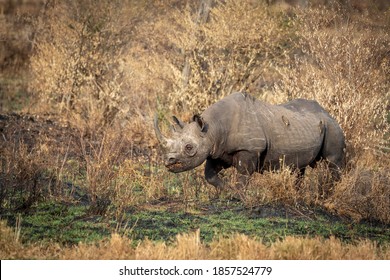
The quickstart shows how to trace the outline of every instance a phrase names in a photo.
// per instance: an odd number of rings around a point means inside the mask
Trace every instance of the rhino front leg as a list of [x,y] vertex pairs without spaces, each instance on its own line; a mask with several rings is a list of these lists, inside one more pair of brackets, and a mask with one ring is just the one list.
[[233,159],[233,164],[234,166],[237,170],[239,174],[237,179],[236,186],[238,188],[246,187],[248,183],[248,181],[251,175],[255,172],[258,162],[259,155],[246,151],[241,151],[237,153],[236,153]]
[[220,190],[224,187],[224,183],[223,181],[218,175],[218,174],[224,167],[223,163],[220,160],[216,159],[207,159],[205,169],[205,177],[208,183],[212,185],[218,189],[216,190]]

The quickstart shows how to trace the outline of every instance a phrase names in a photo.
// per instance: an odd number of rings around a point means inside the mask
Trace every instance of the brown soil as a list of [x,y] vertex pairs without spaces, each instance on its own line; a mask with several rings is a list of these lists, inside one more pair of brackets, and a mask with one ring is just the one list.
[[[0,150],[10,147],[10,145],[18,145],[23,144],[27,146],[28,152],[38,149],[42,144],[48,149],[49,153],[56,157],[66,154],[68,158],[79,158],[84,155],[81,146],[82,141],[88,143],[87,152],[91,145],[97,145],[102,139],[103,135],[96,135],[92,136],[84,131],[81,131],[73,127],[68,123],[61,120],[54,116],[44,115],[36,115],[11,113],[9,114],[0,114]],[[128,157],[137,158],[144,160],[148,160],[152,154],[150,148],[139,147],[130,141],[132,140],[123,137],[121,145],[122,154],[124,158]]]
[[77,143],[77,139],[80,133],[76,130],[72,128],[67,124],[60,121],[52,117],[47,116],[29,115],[23,115],[13,113],[5,115],[0,114],[0,149],[4,149],[10,145],[18,145],[22,144],[26,145],[29,152],[36,148],[40,145],[44,144],[55,154],[63,151],[64,147],[67,147],[72,154],[78,154],[79,151]]

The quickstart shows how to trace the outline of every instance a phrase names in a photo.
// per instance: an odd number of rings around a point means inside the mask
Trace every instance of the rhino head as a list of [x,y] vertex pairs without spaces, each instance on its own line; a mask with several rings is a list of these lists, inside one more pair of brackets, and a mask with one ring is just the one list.
[[154,126],[156,136],[161,146],[162,146],[165,158],[165,166],[172,172],[177,173],[190,170],[202,164],[210,154],[211,146],[212,146],[207,136],[207,132],[208,126],[201,116],[195,115],[190,123],[185,123],[174,116],[173,118],[174,124],[172,128],[172,132],[171,137],[165,137],[161,132],[158,125],[158,119],[155,115]]

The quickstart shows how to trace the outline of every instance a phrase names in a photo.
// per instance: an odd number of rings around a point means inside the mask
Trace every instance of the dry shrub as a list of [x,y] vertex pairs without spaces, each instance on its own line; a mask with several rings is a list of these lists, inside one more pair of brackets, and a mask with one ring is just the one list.
[[382,159],[382,164],[378,164],[378,159],[371,154],[362,157],[354,167],[343,172],[340,181],[334,181],[324,161],[315,168],[308,168],[304,178],[299,179],[298,175],[287,168],[276,172],[266,172],[263,174],[254,174],[250,182],[246,188],[241,190],[231,190],[231,192],[237,191],[243,203],[250,208],[279,203],[295,207],[303,204],[323,207],[331,212],[343,217],[350,218],[357,222],[362,220],[386,223],[390,223],[390,180],[389,163],[388,159]]
[[311,205],[321,204],[334,193],[335,188],[337,188],[338,182],[333,178],[328,166],[325,161],[320,161],[315,168],[306,168],[305,176],[300,187],[299,193],[303,200],[306,204]]
[[127,176],[119,178],[119,175],[122,175],[122,170],[119,166],[123,160],[121,156],[121,146],[122,142],[119,136],[113,139],[105,133],[102,140],[95,142],[81,139],[81,144],[83,152],[83,159],[85,162],[85,167],[86,177],[85,179],[86,189],[89,195],[91,204],[90,209],[92,213],[99,214],[105,214],[112,202],[115,201],[118,207],[123,209],[122,198],[130,203],[134,200],[132,193],[132,188],[127,186],[129,179]]
[[293,171],[291,168],[285,167],[280,170],[271,172],[271,171],[260,174],[253,174],[248,186],[242,190],[237,190],[241,195],[241,199],[246,206],[250,208],[256,207],[269,204],[278,204],[289,205],[294,207],[301,204],[312,205],[323,205],[325,199],[332,195],[337,183],[333,181],[330,171],[325,162],[321,162],[315,169],[308,167],[303,178],[299,175],[297,170]]
[[253,174],[250,182],[244,191],[242,197],[242,199],[246,206],[252,208],[261,205],[272,203],[282,203],[292,205],[296,205],[300,199],[300,195],[298,194],[297,181],[297,176],[296,172],[292,172],[290,168],[283,168],[282,170],[273,172],[265,172],[262,174]]
[[[163,67],[166,63],[156,55],[149,54],[144,41],[153,35],[139,28],[140,23],[152,19],[159,4],[133,0],[123,1],[108,1],[48,1],[35,23],[36,37],[30,65],[31,75],[29,89],[34,98],[30,110],[36,113],[50,113],[55,114],[70,122],[74,126],[90,134],[103,134],[108,127],[116,126],[116,130],[126,130],[133,138],[134,145],[156,145],[152,128],[152,124],[148,122],[151,110],[156,105],[157,93],[167,93],[162,81],[169,78],[163,76],[168,72]],[[152,75],[157,71],[159,75]]]
[[357,221],[363,220],[380,221],[386,223],[390,223],[390,179],[389,160],[384,160],[383,164],[378,166],[372,156],[365,156],[365,160],[360,160],[355,168],[346,173],[335,189],[334,195],[324,204],[331,210],[342,216],[350,217]]
[[142,83],[147,80],[147,73],[133,55],[140,46],[132,43],[131,37],[136,31],[136,23],[143,17],[137,13],[148,5],[129,0],[129,1],[87,1],[48,1],[35,24],[37,32],[31,63],[32,78],[29,86],[36,98],[37,106],[32,109],[38,112],[48,112],[56,114],[65,119],[80,130],[81,162],[80,169],[86,174],[77,174],[78,178],[85,175],[85,180],[78,183],[86,188],[91,202],[91,212],[104,214],[112,205],[118,215],[128,206],[138,203],[140,199],[139,194],[135,194],[137,188],[149,188],[141,197],[145,200],[158,196],[161,189],[161,184],[149,184],[150,176],[144,175],[142,165],[134,159],[145,155],[145,150],[149,150],[155,142],[151,124],[144,122],[150,105],[146,94],[141,94]]
[[22,9],[20,1],[8,0],[2,0],[0,3],[0,93],[0,111],[5,112],[11,112],[21,109],[28,104],[28,98],[26,98],[28,70],[28,65],[32,47],[32,41],[34,37],[35,31],[33,27],[33,22],[34,18],[38,12],[42,1],[33,1],[32,6],[27,9]]
[[1,207],[6,207],[9,211],[16,210],[28,210],[29,206],[34,206],[36,202],[43,199],[66,200],[70,199],[69,192],[70,189],[68,184],[70,176],[68,168],[68,165],[78,166],[75,163],[75,152],[77,148],[74,141],[74,131],[65,124],[49,119],[28,115],[11,114],[0,116],[0,129],[1,133],[0,150],[0,163]]
[[40,110],[57,111],[66,115],[75,114],[83,121],[85,126],[95,131],[113,122],[118,115],[122,116],[127,114],[129,110],[129,102],[126,92],[128,88],[127,81],[128,73],[125,68],[124,53],[129,43],[130,27],[127,18],[127,5],[121,1],[66,1],[56,2],[50,2],[36,23],[37,36],[33,55],[31,59],[31,69],[32,77],[29,90],[38,96]]
[[13,211],[21,211],[25,210],[42,198],[47,189],[46,190],[47,185],[43,179],[47,177],[47,171],[49,167],[47,160],[48,156],[47,151],[43,146],[39,146],[35,149],[29,149],[27,145],[22,142],[17,142],[17,141],[6,147],[0,147],[0,210],[7,209]]
[[[264,1],[237,1],[215,1],[215,5],[204,7],[194,7],[190,5],[184,10],[174,11],[168,16],[157,22],[154,28],[158,31],[164,29],[162,43],[169,46],[175,51],[174,55],[170,51],[162,54],[166,63],[170,68],[164,74],[171,84],[171,90],[167,92],[169,105],[171,110],[190,111],[200,111],[222,97],[238,90],[244,90],[251,86],[261,74],[262,68],[267,67],[270,59],[279,59],[284,55],[279,46],[289,40],[288,34],[284,27],[280,25],[279,14],[271,14]],[[168,30],[164,27],[168,25],[172,26]]]
[[17,72],[27,65],[29,56],[31,55],[32,40],[34,36],[34,30],[32,22],[34,17],[38,12],[42,1],[34,1],[33,5],[27,9],[23,9],[14,1],[10,0],[0,1],[0,73],[10,74],[6,72]]
[[117,218],[123,214],[127,207],[131,206],[151,200],[158,199],[166,194],[162,182],[157,178],[150,159],[144,157],[143,150],[135,150],[132,137],[121,132],[115,127],[111,128],[107,128],[104,134],[91,135],[90,137],[80,137],[80,143],[82,150],[83,169],[85,167],[85,180],[79,183],[84,184],[90,198],[91,206],[90,210],[95,213],[104,214],[110,207],[114,208]]

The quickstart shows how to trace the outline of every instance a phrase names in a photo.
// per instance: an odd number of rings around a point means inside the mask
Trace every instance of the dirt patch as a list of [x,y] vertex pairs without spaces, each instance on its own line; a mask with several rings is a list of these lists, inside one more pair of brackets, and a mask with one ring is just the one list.
[[[93,138],[88,134],[73,127],[67,122],[62,121],[54,116],[22,114],[10,113],[12,114],[0,114],[0,150],[11,146],[9,145],[18,145],[22,144],[26,145],[29,152],[33,151],[43,145],[48,149],[53,156],[63,155],[66,153],[68,158],[78,158],[82,157],[83,153],[81,145],[82,141],[89,143],[88,148],[94,145],[98,145],[104,135],[98,135]],[[143,147],[139,147],[130,141],[132,139],[123,138],[122,151],[123,157],[133,157],[147,159],[150,157],[151,151]]]
[[23,144],[27,146],[28,151],[31,151],[39,145],[46,144],[49,148],[53,149],[53,153],[57,152],[64,147],[69,147],[69,149],[74,155],[77,151],[77,138],[79,133],[68,125],[57,120],[52,117],[46,117],[30,115],[21,115],[13,113],[6,115],[0,115],[0,146],[2,149],[8,147],[11,145],[18,145]]

